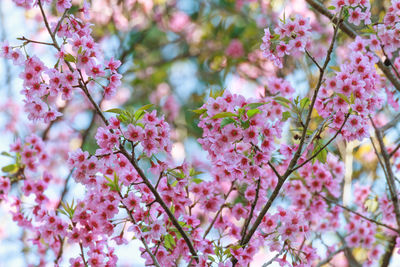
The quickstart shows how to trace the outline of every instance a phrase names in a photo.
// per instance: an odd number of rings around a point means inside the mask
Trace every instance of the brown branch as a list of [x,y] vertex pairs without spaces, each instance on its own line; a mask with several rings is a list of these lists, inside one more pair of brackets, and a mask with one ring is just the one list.
[[400,142],[391,153],[390,151],[389,157],[391,158],[397,151],[398,151],[400,147]]
[[260,185],[260,178],[259,178],[256,183],[257,183],[256,193],[255,198],[251,206],[250,214],[249,215],[244,224],[243,228],[241,232],[242,236],[242,240],[244,238],[247,232],[247,230],[252,218],[253,218],[254,209],[255,209],[259,197]]
[[23,36],[24,37],[17,38],[17,40],[24,41],[24,44],[33,43],[39,44],[43,45],[54,46],[54,43],[43,42],[34,40],[28,39],[27,38]]
[[338,131],[336,132],[334,136],[327,141],[327,143],[318,150],[310,157],[302,163],[294,168],[293,167],[293,171],[294,171],[300,168],[309,162],[313,159],[318,156],[318,154],[326,148],[338,135],[342,130],[350,114],[348,112],[345,117],[345,119]]
[[382,132],[384,132],[389,129],[397,125],[400,120],[400,114],[397,114],[391,121],[387,123],[383,126],[380,128],[378,129]]
[[388,225],[373,219],[367,217],[358,212],[351,209],[343,205],[342,205],[336,201],[328,198],[324,196],[319,193],[314,193],[317,195],[322,198],[326,201],[336,205],[337,206],[360,217],[377,225],[384,227],[397,233],[400,233],[400,231],[399,230]]
[[343,252],[344,251],[346,247],[344,246],[342,246],[342,247],[335,251],[329,254],[327,258],[324,260],[318,263],[319,264],[315,267],[322,267],[324,265],[329,263],[335,256],[341,252]]
[[281,176],[273,165],[269,160],[268,162],[268,166],[272,169],[276,176],[277,176],[278,180],[281,179]]
[[88,264],[85,258],[83,247],[82,242],[79,242],[80,252],[81,250],[81,255],[83,262],[85,266],[86,267],[88,267]]
[[[226,203],[224,203],[217,212],[212,221],[208,227],[203,235],[203,239],[205,239],[208,234],[211,230],[217,219],[219,215],[222,211],[225,206],[226,208]],[[234,187],[234,182],[232,182],[231,186],[228,192],[224,197],[225,202],[226,200],[232,191],[233,191]]]
[[381,167],[386,177],[388,175],[385,168],[384,163],[382,161],[376,146],[371,136],[370,139],[370,140],[376,156]]
[[60,244],[60,248],[56,258],[54,261],[54,264],[57,264],[61,257],[63,253],[63,246],[64,240],[59,234],[58,236]]
[[382,257],[382,261],[380,266],[383,267],[388,267],[392,256],[395,248],[396,246],[396,236],[394,236],[390,239],[388,247],[385,249],[385,253]]
[[386,173],[385,177],[387,182],[391,197],[391,200],[393,204],[394,208],[395,216],[398,228],[399,226],[400,228],[400,217],[399,200],[397,195],[397,191],[395,183],[395,178],[390,161],[390,158],[383,141],[382,133],[381,132],[376,126],[374,122],[370,116],[371,125],[372,124],[375,130],[375,134],[378,141],[383,159],[385,165]]
[[336,232],[336,234],[339,238],[343,244],[344,249],[344,253],[347,259],[349,266],[354,267],[362,267],[362,266],[354,257],[352,253],[352,250],[348,247],[345,239],[341,236],[339,232]]
[[146,176],[143,171],[138,165],[135,158],[132,157],[121,143],[120,146],[120,150],[123,155],[127,158],[138,173],[147,187],[149,188],[156,200],[164,210],[174,226],[176,227],[178,231],[182,236],[188,247],[190,251],[193,256],[198,262],[198,256],[196,250],[195,250],[191,241],[188,236],[179,223],[160,195]]

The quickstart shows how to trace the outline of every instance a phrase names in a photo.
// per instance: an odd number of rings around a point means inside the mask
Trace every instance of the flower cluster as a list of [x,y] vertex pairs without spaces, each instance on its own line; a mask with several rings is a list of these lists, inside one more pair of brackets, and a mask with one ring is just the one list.
[[[346,140],[352,140],[356,139],[361,140],[368,136],[369,126],[369,120],[368,116],[373,113],[382,106],[383,102],[382,94],[378,92],[381,87],[381,78],[376,72],[374,65],[378,60],[373,54],[365,52],[363,53],[356,48],[349,57],[349,61],[340,65],[340,71],[336,72],[334,76],[327,78],[316,103],[316,108],[318,112],[322,117],[331,119],[334,129],[340,129],[343,124],[345,124],[341,133]],[[345,122],[347,113],[349,116],[346,124]],[[357,41],[349,46],[354,47]],[[365,46],[361,48],[365,49]]]
[[[53,68],[48,67],[36,56],[31,57],[27,55],[26,60],[18,47],[12,47],[5,41],[1,46],[0,56],[7,58],[12,59],[15,64],[24,66],[24,71],[19,75],[24,81],[24,89],[22,92],[25,96],[25,110],[28,114],[30,120],[41,120],[47,123],[62,115],[56,108],[56,101],[59,96],[65,101],[70,101],[76,88],[87,90],[90,81],[95,81],[100,84],[99,78],[103,78],[106,84],[100,86],[104,91],[104,97],[109,100],[115,93],[117,88],[121,83],[122,76],[116,72],[121,63],[117,60],[112,59],[103,63],[102,56],[98,46],[91,36],[90,24],[85,23],[69,13],[68,18],[59,23],[53,23],[51,26],[54,35],[66,40],[60,47],[57,43],[48,44],[59,50],[56,54],[57,62]],[[59,0],[57,3],[57,9],[61,12],[72,6],[69,0]],[[34,41],[26,39],[21,39],[25,41],[22,47]],[[105,75],[108,69],[109,74]]]
[[31,136],[26,137],[23,142],[18,138],[15,143],[12,144],[10,150],[18,154],[16,158],[17,162],[16,164],[21,168],[25,168],[31,171],[36,171],[38,165],[47,165],[49,158],[49,154],[47,153],[45,144],[41,138],[34,134],[29,135]]
[[[386,90],[388,104],[396,107],[395,95],[389,91],[375,67],[379,59],[373,52],[386,47],[389,54],[396,54],[398,41],[390,42],[398,34],[397,25],[400,2],[395,0],[381,24],[368,27],[368,31],[383,29],[379,34],[365,38],[357,37],[348,46],[350,52],[343,63],[339,55],[334,58],[335,34],[323,68],[319,66],[320,76],[312,96],[296,96],[297,90],[278,73],[267,78],[247,70],[264,91],[255,99],[226,91],[210,92],[210,96],[200,108],[193,111],[199,115],[198,127],[203,131],[198,141],[209,158],[203,161],[197,158],[177,163],[172,152],[173,140],[180,138],[167,122],[178,117],[179,107],[166,82],[161,83],[150,99],[153,104],[160,105],[166,116],[160,115],[151,104],[138,108],[104,100],[113,100],[123,77],[117,72],[122,63],[114,58],[105,61],[100,46],[92,36],[91,25],[74,15],[81,13],[86,18],[89,12],[86,0],[81,9],[72,8],[77,2],[69,0],[12,0],[27,9],[39,6],[51,42],[19,38],[23,45],[11,46],[5,41],[0,48],[0,55],[22,67],[24,106],[30,120],[49,123],[41,138],[34,134],[17,139],[3,155],[13,159],[13,163],[2,168],[5,175],[0,177],[0,203],[6,202],[13,220],[28,233],[28,239],[40,259],[39,266],[48,265],[49,251],[57,267],[69,261],[72,266],[119,266],[116,249],[134,239],[142,244],[140,250],[146,266],[247,266],[254,263],[255,256],[263,246],[276,255],[272,260],[283,266],[310,266],[323,262],[318,242],[325,245],[328,262],[345,249],[362,248],[367,250],[362,263],[367,266],[375,264],[384,252],[380,235],[398,239],[396,204],[387,194],[372,197],[373,187],[354,185],[353,202],[340,204],[346,165],[333,153],[332,142],[338,135],[348,141],[369,137],[369,122],[383,103],[383,95]],[[310,48],[311,27],[310,20],[295,16],[280,21],[272,32],[266,28],[261,48],[263,55],[281,69],[285,55],[296,57]],[[80,147],[75,146],[79,130],[64,131],[55,137],[47,134],[50,128],[67,109],[81,104],[82,98],[77,97],[78,90],[92,108],[93,118]],[[353,24],[370,24],[370,6],[366,0],[335,0],[332,8]],[[166,24],[150,0],[139,4],[147,15],[155,10],[157,23],[178,36],[193,29],[195,18],[176,10]],[[229,58],[244,62],[248,47],[235,35],[223,53]],[[54,49],[52,68],[37,56],[28,54],[27,44],[42,45]],[[385,175],[392,162],[395,170],[399,169],[400,152],[395,147],[382,154],[385,158]],[[70,172],[60,197],[52,200],[50,190],[61,181],[57,176],[65,170],[64,163]],[[93,146],[98,150],[91,154],[84,141],[96,124],[99,118],[103,124],[95,130]],[[85,194],[70,201],[66,195],[70,183],[85,189]],[[43,6],[60,15],[60,21],[47,20]],[[336,233],[341,241],[329,246],[324,243],[324,238]],[[66,259],[66,245],[80,250],[80,254]],[[341,63],[328,73],[331,56]],[[103,111],[104,106],[111,103],[122,106]],[[249,54],[255,64],[261,56],[261,51],[257,49],[258,56]],[[383,139],[379,143],[381,152],[385,150]],[[323,52],[312,61],[317,65]],[[88,108],[83,105],[76,114]],[[15,190],[20,197],[12,197]],[[398,58],[393,66],[400,65]],[[332,131],[331,139],[325,140]]]
[[400,1],[396,0],[391,1],[391,5],[388,9],[383,19],[383,23],[377,25],[373,27],[377,35],[372,37],[372,38],[378,47],[383,49],[389,56],[400,48],[400,44],[399,40],[400,34],[399,26],[400,18],[399,14],[400,8]]
[[270,60],[274,62],[277,67],[282,68],[282,58],[286,55],[290,55],[297,56],[305,51],[305,47],[309,41],[311,27],[308,19],[305,19],[300,16],[296,16],[279,22],[278,24],[271,33],[269,28],[264,29],[264,35],[262,39],[263,42],[260,47],[263,52],[263,56]]
[[335,11],[337,12],[340,10],[345,8],[348,13],[348,20],[349,22],[355,24],[353,25],[358,25],[363,21],[365,25],[370,24],[371,24],[371,14],[370,10],[371,6],[369,1],[365,0],[333,0],[332,3],[332,7],[333,5]]

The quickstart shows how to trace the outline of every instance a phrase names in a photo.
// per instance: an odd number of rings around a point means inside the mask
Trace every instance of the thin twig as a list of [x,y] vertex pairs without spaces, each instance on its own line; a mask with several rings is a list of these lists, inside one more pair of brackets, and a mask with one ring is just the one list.
[[325,149],[338,135],[342,130],[350,114],[348,112],[345,117],[345,119],[338,131],[337,131],[333,137],[329,139],[327,143],[319,149],[310,157],[299,165],[297,167],[293,168],[293,172],[294,171],[300,168],[306,164],[319,155],[319,153]]
[[[206,230],[203,235],[203,239],[205,239],[208,234],[211,230],[213,226],[221,212],[222,212],[223,208],[227,206],[226,203],[224,201],[224,203],[217,212],[212,221]],[[232,192],[234,188],[234,183],[236,182],[232,182],[231,185],[231,186],[228,192],[224,197],[224,199],[226,202],[226,200],[229,196],[231,192]]]
[[283,249],[285,248],[285,243],[284,245],[280,252],[275,255],[272,259],[262,265],[262,267],[266,267],[270,265],[280,256],[287,250]]
[[319,264],[315,267],[320,267],[324,265],[329,263],[335,256],[341,252],[343,252],[344,251],[346,247],[344,246],[342,246],[342,247],[335,251],[329,254],[329,256],[324,260],[318,263]]
[[375,134],[378,141],[385,166],[387,175],[385,175],[386,180],[389,188],[392,203],[393,203],[396,221],[397,223],[397,227],[400,227],[400,215],[399,202],[398,195],[395,182],[395,178],[390,161],[390,158],[387,151],[383,141],[383,138],[381,132],[376,126],[374,122],[370,116],[371,125],[372,124],[375,130]]
[[307,56],[309,57],[318,68],[320,70],[322,70],[322,68],[313,56],[309,53],[307,49],[305,51]]
[[28,39],[27,38],[23,36],[24,37],[18,38],[17,38],[18,40],[23,41],[25,41],[23,42],[27,44],[30,43],[34,43],[43,45],[54,46],[54,43],[51,43],[39,41]]
[[328,198],[324,196],[319,193],[314,193],[317,195],[322,198],[326,201],[336,205],[336,206],[340,207],[345,210],[359,216],[360,217],[366,220],[381,226],[391,230],[397,233],[400,233],[400,231],[399,230],[388,225],[375,220],[367,217],[358,212],[355,211],[343,205],[342,205],[336,201]]
[[383,126],[380,128],[378,129],[382,132],[384,132],[389,129],[397,125],[400,120],[400,114],[397,114],[391,121],[387,123]]
[[[146,241],[142,236],[140,239],[144,246],[147,253],[149,254],[153,261],[153,264],[158,267],[162,267],[161,266],[158,261],[154,254],[153,254],[148,246],[147,242]],[[129,216],[132,223],[135,224],[136,224],[136,222],[132,215],[132,213],[122,200],[124,199],[120,191],[118,191],[118,193],[121,199],[120,203],[122,204],[124,208],[127,212]]]
[[244,238],[247,232],[247,230],[251,221],[253,217],[254,210],[256,206],[259,197],[260,185],[260,178],[259,178],[256,183],[257,183],[256,190],[255,198],[251,206],[250,214],[249,215],[244,224],[242,231],[241,230],[242,235],[242,239]]
[[388,175],[386,171],[385,167],[382,161],[380,156],[379,155],[377,148],[372,138],[371,136],[370,139],[372,145],[377,158],[378,158],[378,161],[386,177]]

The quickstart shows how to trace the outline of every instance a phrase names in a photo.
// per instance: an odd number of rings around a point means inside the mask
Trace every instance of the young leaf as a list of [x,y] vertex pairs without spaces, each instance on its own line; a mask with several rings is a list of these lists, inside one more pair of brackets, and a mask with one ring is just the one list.
[[6,151],[2,151],[4,152],[1,152],[1,155],[13,158],[13,156],[7,152]]
[[152,107],[154,105],[152,104],[148,104],[146,105],[145,105],[138,109],[138,111],[141,110],[146,110]]
[[263,102],[261,103],[251,103],[244,106],[244,108],[249,107],[251,109],[255,109],[259,107],[268,103],[270,102]]
[[291,104],[291,101],[283,97],[278,96],[273,99],[276,101],[283,102],[284,103]]
[[[326,163],[327,156],[327,152],[326,148],[321,151],[320,151],[316,157],[321,163]],[[318,145],[314,151],[316,152],[320,150],[322,148],[319,146]]]
[[307,97],[303,98],[300,102],[300,107],[304,109],[310,102],[310,99]]
[[350,102],[347,96],[341,93],[336,93],[337,95],[347,103],[350,104]]
[[230,112],[222,112],[220,113],[215,115],[211,118],[214,119],[229,117],[237,117],[238,115],[234,113]]
[[134,119],[137,121],[143,118],[144,114],[145,116],[145,111],[141,110],[137,110],[134,114]]
[[204,113],[208,110],[204,108],[202,109],[190,110],[193,112],[200,115],[204,114]]
[[173,249],[174,248],[176,243],[175,242],[175,241],[171,234],[166,234],[168,235],[165,235],[164,239],[165,243],[164,244],[165,248],[169,249]]
[[74,62],[75,64],[76,60],[74,56],[70,54],[66,54],[64,57],[64,60],[68,62]]
[[115,108],[107,110],[104,112],[119,114],[121,114],[125,111],[123,110],[118,108]]
[[9,164],[11,165],[4,166],[2,169],[3,172],[10,173],[15,173],[18,169],[18,165],[16,164]]
[[222,122],[221,120],[221,126],[220,124],[221,129],[227,125],[235,122],[236,121],[232,118],[228,117],[229,118],[223,118]]
[[258,109],[251,109],[247,111],[247,116],[249,119],[253,117],[257,114],[259,114],[262,112]]
[[282,113],[282,121],[286,121],[291,117],[291,113],[288,111],[286,111]]
[[203,180],[199,178],[194,178],[191,180],[197,184],[201,183],[202,181],[203,183]]
[[291,101],[283,97],[275,97],[274,100],[281,105],[287,108],[290,108]]
[[336,66],[330,66],[329,68],[337,72],[340,72],[340,67]]

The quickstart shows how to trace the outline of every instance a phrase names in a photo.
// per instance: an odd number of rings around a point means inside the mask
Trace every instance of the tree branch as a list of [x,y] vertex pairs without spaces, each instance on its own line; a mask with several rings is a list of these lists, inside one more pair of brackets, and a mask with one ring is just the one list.
[[400,219],[399,200],[397,194],[397,190],[396,188],[394,176],[388,153],[384,144],[383,139],[381,132],[376,126],[373,121],[371,117],[369,117],[372,124],[375,130],[375,134],[378,140],[381,152],[385,166],[387,175],[385,175],[386,179],[389,189],[394,208],[395,215],[398,228],[399,226],[400,228]]

